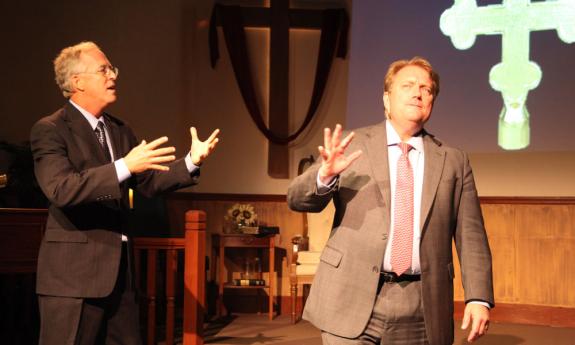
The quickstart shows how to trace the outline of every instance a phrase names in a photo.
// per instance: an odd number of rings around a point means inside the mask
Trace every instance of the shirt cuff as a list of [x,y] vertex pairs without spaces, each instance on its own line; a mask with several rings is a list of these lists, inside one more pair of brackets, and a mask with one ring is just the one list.
[[117,160],[114,163],[119,183],[121,183],[131,177],[131,173],[128,168],[124,160],[124,158]]
[[317,188],[317,190],[319,194],[323,194],[328,192],[333,188],[337,181],[337,176],[332,176],[328,184],[324,184],[321,180],[318,173],[316,180]]
[[489,303],[483,301],[475,300],[471,300],[473,301],[469,301],[468,304],[479,304],[484,306],[488,308],[489,309],[491,309],[491,307]]
[[199,166],[194,165],[191,158],[191,152],[185,156],[185,162],[187,169],[190,174],[194,172],[199,169]]

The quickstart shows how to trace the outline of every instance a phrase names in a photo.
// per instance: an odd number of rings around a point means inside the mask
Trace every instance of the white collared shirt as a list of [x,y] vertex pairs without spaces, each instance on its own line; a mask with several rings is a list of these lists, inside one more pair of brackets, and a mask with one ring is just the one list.
[[[421,201],[423,184],[424,168],[424,155],[423,140],[421,135],[409,138],[408,143],[414,148],[409,151],[409,160],[413,170],[414,182],[414,220],[412,262],[411,267],[404,273],[409,274],[420,274],[421,272],[419,257],[419,248],[421,237],[420,219],[421,217]],[[394,223],[393,218],[395,206],[394,196],[397,177],[397,162],[401,154],[401,150],[397,144],[402,141],[389,121],[386,121],[386,131],[388,147],[387,146],[388,153],[391,199],[391,219],[390,230],[384,258],[383,270],[389,272],[393,271],[391,265],[391,247],[393,239],[393,229]],[[327,185],[321,182],[318,175],[316,180],[319,193],[324,193],[333,187],[337,180],[335,176]]]
[[[421,135],[409,138],[406,142],[414,148],[409,151],[408,157],[413,170],[414,184],[413,239],[412,262],[411,266],[404,274],[420,274],[421,270],[419,256],[419,250],[421,238],[421,228],[420,224],[421,218],[421,204],[423,183],[424,171],[424,153],[423,140]],[[401,155],[401,150],[398,145],[401,141],[399,136],[389,121],[386,121],[386,128],[390,183],[391,201],[391,211],[390,216],[391,222],[389,232],[388,240],[384,257],[383,270],[389,272],[393,271],[391,264],[391,251],[394,234],[394,230],[395,195],[397,176],[397,164],[398,160]]]

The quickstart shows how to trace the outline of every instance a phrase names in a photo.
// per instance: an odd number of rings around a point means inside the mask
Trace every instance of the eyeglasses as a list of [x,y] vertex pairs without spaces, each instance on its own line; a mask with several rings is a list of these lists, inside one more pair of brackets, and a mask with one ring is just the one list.
[[89,71],[84,72],[80,72],[77,74],[99,74],[106,77],[106,78],[110,78],[113,74],[116,79],[119,75],[119,69],[116,67],[109,65],[102,65],[97,71],[93,72],[87,72]]

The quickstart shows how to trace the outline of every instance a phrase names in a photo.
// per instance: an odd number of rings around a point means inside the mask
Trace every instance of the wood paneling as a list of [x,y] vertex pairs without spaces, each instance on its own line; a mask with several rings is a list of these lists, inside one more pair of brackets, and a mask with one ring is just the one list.
[[[507,303],[571,308],[575,307],[575,244],[575,206],[573,198],[567,198],[563,204],[557,198],[545,199],[511,198],[499,199],[491,198],[486,202],[482,201],[482,208],[493,258],[494,290],[496,303]],[[463,300],[463,292],[459,278],[456,280],[455,300]]]
[[[493,258],[494,289],[496,305],[501,305],[501,311],[496,307],[492,315],[501,315],[502,321],[556,325],[562,324],[554,315],[575,315],[575,198],[490,198],[481,198],[482,209]],[[223,217],[227,209],[236,202],[249,203],[253,205],[260,219],[270,225],[276,225],[280,227],[279,241],[276,247],[285,249],[285,254],[289,255],[290,241],[293,236],[303,232],[303,216],[288,209],[284,196],[279,195],[265,196],[259,195],[185,194],[181,193],[168,200],[171,218],[178,219],[183,218],[177,213],[187,209],[204,209],[208,215],[208,232],[221,232],[223,225]],[[289,297],[289,275],[285,258],[281,262],[281,268],[278,272],[278,287],[277,296]],[[459,266],[456,261],[455,300],[462,301],[464,296],[460,278]],[[281,297],[282,313],[290,308]],[[515,318],[511,317],[513,310],[517,312]]]
[[[523,304],[516,304],[500,303],[491,311],[490,320],[495,322],[523,324],[542,325],[557,327],[566,327],[575,328],[575,308],[569,308],[529,305]],[[454,317],[457,320],[461,320],[463,317],[465,305],[462,301],[455,302]]]
[[175,193],[167,199],[167,203],[171,224],[175,225],[177,232],[181,228],[180,221],[184,212],[189,209],[204,210],[207,215],[207,248],[211,248],[211,233],[223,233],[224,217],[228,209],[235,203],[248,203],[253,206],[261,224],[280,227],[280,233],[276,238],[276,276],[277,280],[275,296],[289,296],[289,276],[287,255],[290,255],[291,238],[303,232],[303,215],[290,210],[287,205],[285,195],[255,195],[211,194]]
[[[481,198],[485,223],[493,257],[494,289],[497,306],[492,313],[493,320],[561,326],[565,324],[565,317],[573,319],[575,310],[575,198],[491,198]],[[280,232],[276,246],[280,252],[276,261],[277,281],[276,296],[283,296],[279,301],[282,313],[290,310],[289,299],[289,275],[286,255],[290,255],[290,241],[292,237],[303,232],[303,215],[289,210],[284,195],[243,195],[175,193],[167,197],[167,207],[172,226],[171,236],[184,236],[184,211],[191,209],[205,210],[207,214],[207,248],[211,248],[209,233],[222,233],[224,215],[229,207],[238,202],[253,204],[259,219],[269,225],[280,226]],[[463,301],[459,269],[456,262],[455,300]],[[29,223],[25,221],[18,225]]]
[[2,250],[0,250],[0,273],[35,273],[36,269],[38,252],[45,227],[47,213],[47,209],[22,209],[0,208],[0,242],[2,246]]

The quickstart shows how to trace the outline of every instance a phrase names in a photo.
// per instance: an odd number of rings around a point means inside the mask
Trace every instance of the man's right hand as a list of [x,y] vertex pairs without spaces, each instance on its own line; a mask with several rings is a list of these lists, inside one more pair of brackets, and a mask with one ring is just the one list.
[[363,153],[359,150],[346,157],[344,155],[346,149],[352,140],[354,136],[353,132],[342,139],[342,126],[337,124],[332,134],[329,128],[324,128],[324,146],[319,146],[318,148],[322,161],[318,174],[321,182],[327,184],[336,176],[346,169],[346,168]]
[[160,146],[168,141],[168,137],[163,136],[149,143],[144,140],[137,146],[135,147],[124,157],[124,161],[129,170],[133,174],[149,170],[169,171],[169,167],[162,165],[163,164],[171,162],[175,160],[175,155],[169,155],[175,152],[174,146],[158,148]]

